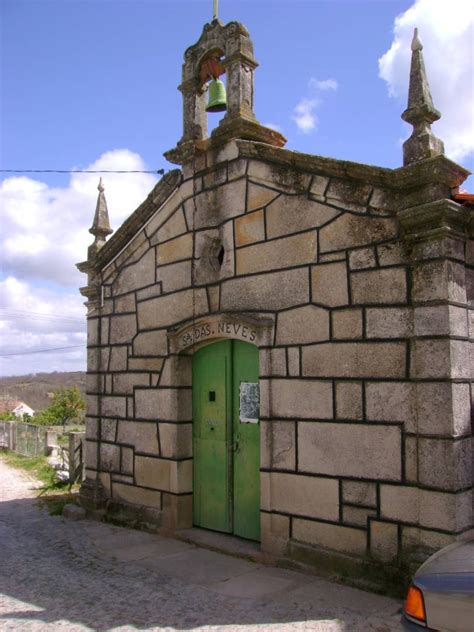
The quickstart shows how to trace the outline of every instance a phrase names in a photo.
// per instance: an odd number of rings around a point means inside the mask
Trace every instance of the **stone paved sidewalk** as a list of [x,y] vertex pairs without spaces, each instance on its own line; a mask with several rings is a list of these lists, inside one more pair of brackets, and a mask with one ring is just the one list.
[[171,539],[90,521],[74,522],[51,516],[38,506],[34,482],[6,465],[0,457],[0,630],[116,630],[122,632],[130,630],[264,630],[277,631],[308,630],[326,632],[388,632],[400,630],[399,619],[400,602],[336,584],[320,578],[235,558]]

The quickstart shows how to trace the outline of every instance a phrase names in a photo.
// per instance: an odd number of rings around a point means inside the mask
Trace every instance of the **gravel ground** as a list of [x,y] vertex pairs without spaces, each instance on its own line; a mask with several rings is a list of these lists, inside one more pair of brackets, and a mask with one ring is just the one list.
[[[399,602],[296,572],[265,567],[194,547],[183,550],[183,543],[87,520],[75,522],[51,516],[37,503],[37,484],[17,470],[8,467],[0,458],[0,630],[118,630],[266,630],[277,631],[306,630],[330,632],[388,632],[401,630],[399,622]],[[233,569],[230,577],[202,577],[202,565],[197,571],[189,561],[189,574],[183,572],[183,561],[207,559],[211,575],[219,568]]]

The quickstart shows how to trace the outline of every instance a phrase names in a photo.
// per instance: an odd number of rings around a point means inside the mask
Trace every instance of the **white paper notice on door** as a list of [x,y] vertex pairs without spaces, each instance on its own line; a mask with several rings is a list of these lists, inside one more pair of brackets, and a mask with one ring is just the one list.
[[240,382],[240,411],[239,415],[240,419],[240,423],[252,423],[257,424],[259,421],[259,414],[260,396],[259,383]]

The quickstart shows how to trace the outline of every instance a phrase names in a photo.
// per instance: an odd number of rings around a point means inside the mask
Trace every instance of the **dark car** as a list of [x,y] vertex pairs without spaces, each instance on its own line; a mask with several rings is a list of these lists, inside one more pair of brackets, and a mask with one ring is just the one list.
[[455,542],[442,549],[429,558],[418,570],[413,579],[405,601],[402,621],[404,629],[418,632],[422,630],[448,632],[474,632],[474,540]]

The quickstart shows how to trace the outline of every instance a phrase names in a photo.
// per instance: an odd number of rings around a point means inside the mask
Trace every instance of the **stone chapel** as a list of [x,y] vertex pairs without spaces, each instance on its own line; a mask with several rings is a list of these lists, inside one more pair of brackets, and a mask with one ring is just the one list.
[[[112,237],[104,191],[101,183],[87,260],[77,266],[89,279],[82,291],[88,306],[87,427],[82,503],[88,508],[173,531],[196,526],[258,541],[263,552],[300,561],[340,560],[357,565],[374,561],[396,564],[423,550],[431,551],[465,535],[473,526],[473,476],[471,415],[473,311],[474,197],[458,189],[470,172],[448,159],[430,126],[441,116],[432,103],[418,35],[413,38],[408,105],[401,117],[414,127],[403,148],[403,166],[394,170],[284,150],[286,138],[256,121],[253,109],[255,58],[249,33],[241,23],[206,23],[199,41],[185,51],[182,84],[184,130],[179,143],[164,156],[180,167],[167,173]],[[226,77],[228,110],[212,134],[207,135],[207,89],[210,78]]]

